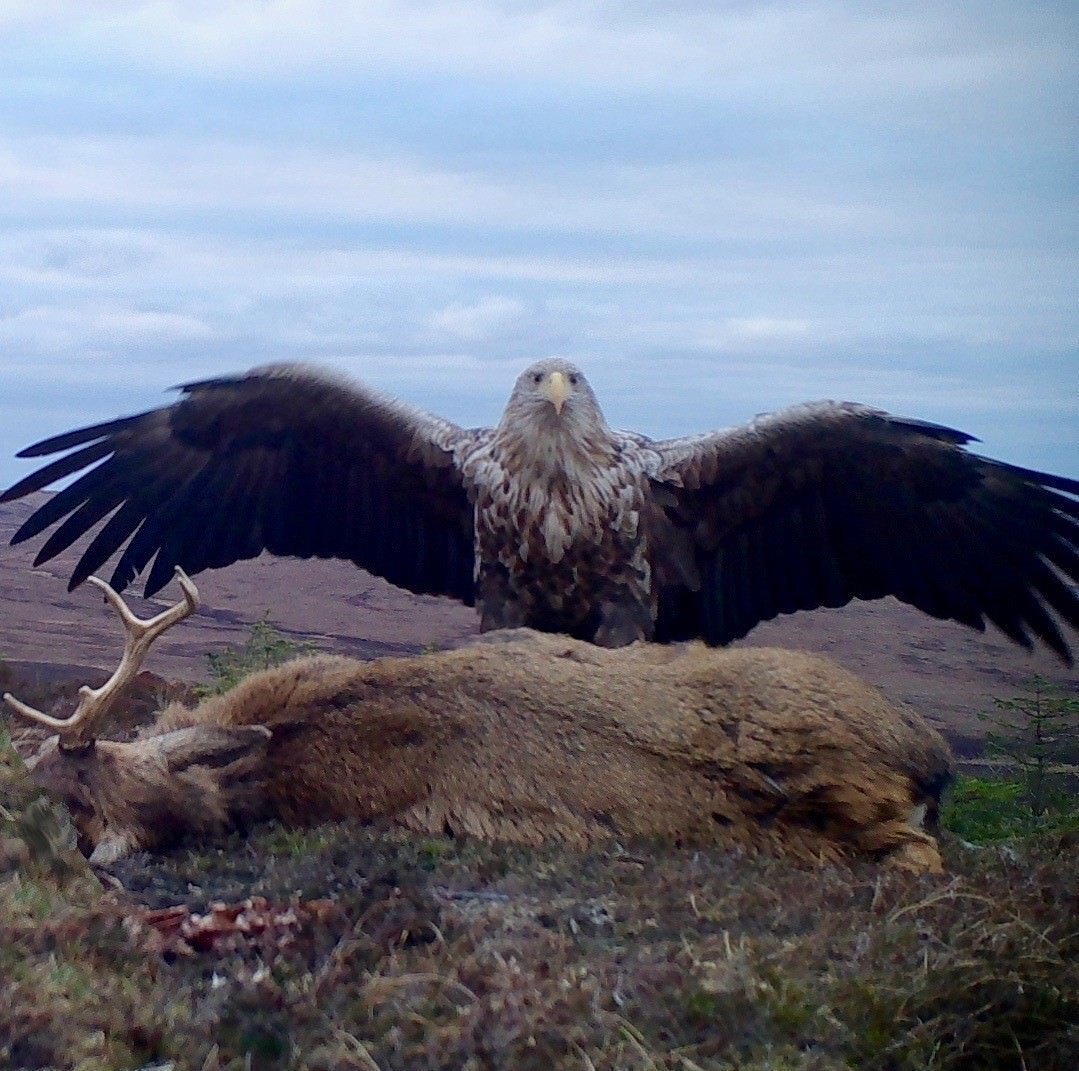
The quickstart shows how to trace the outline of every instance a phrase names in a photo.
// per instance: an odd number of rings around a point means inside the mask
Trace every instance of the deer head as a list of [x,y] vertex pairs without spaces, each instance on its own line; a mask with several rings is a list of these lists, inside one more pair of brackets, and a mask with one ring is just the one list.
[[94,732],[121,692],[137,674],[153,642],[168,629],[190,615],[200,606],[197,586],[178,566],[175,572],[183,593],[182,600],[148,620],[139,619],[108,584],[94,576],[88,579],[102,591],[122,621],[127,636],[119,667],[100,688],[81,686],[76,710],[69,718],[54,718],[5,693],[3,699],[18,716],[56,731],[26,763],[36,784],[69,809],[82,846],[94,864],[106,864],[144,846],[168,842],[171,832],[212,831],[222,828],[235,801],[227,798],[222,787],[239,783],[260,757],[271,732],[260,726],[195,726],[125,742],[98,740]]

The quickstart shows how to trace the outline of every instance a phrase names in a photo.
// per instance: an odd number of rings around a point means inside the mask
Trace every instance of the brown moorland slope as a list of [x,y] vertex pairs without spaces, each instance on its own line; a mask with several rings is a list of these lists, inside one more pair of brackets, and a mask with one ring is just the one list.
[[[206,653],[242,643],[252,623],[265,616],[289,639],[309,642],[315,649],[363,658],[455,645],[478,630],[474,612],[447,599],[411,595],[345,562],[261,558],[199,576],[203,610],[155,645],[149,669],[167,679],[193,681],[207,677]],[[936,621],[891,599],[853,604],[841,609],[792,614],[760,625],[742,644],[802,649],[825,654],[882,689],[890,697],[910,703],[947,735],[960,754],[975,752],[983,729],[976,714],[991,707],[992,699],[1014,695],[1032,674],[1074,684],[1076,673],[1045,652],[1027,653],[990,628],[983,635],[953,623]],[[69,594],[65,584],[78,555],[68,551],[39,569],[31,568],[39,539],[17,547],[8,546],[10,537],[42,499],[37,496],[0,507],[0,656],[17,672],[72,680],[71,666],[113,667],[121,646],[113,613],[96,592],[85,586]],[[171,587],[147,603],[130,591],[130,601],[138,614],[153,613],[176,596]]]

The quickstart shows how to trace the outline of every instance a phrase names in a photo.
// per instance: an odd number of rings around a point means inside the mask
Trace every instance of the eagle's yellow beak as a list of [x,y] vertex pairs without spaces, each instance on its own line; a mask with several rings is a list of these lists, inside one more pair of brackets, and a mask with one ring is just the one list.
[[541,392],[555,407],[556,412],[560,414],[564,404],[570,392],[570,387],[565,374],[557,370],[549,374],[541,387]]

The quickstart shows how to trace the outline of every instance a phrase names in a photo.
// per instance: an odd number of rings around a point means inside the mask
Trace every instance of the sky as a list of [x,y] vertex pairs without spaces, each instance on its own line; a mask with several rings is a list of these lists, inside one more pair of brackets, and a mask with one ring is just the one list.
[[589,375],[611,424],[664,437],[727,426],[798,401],[837,397],[952,425],[982,438],[982,453],[1079,477],[1079,8],[1070,2],[771,2],[288,0],[181,2],[0,0],[0,486],[34,467],[13,457],[19,448],[54,432],[167,403],[171,385],[283,359],[326,363],[469,427],[496,422],[516,374],[536,357],[569,356]]

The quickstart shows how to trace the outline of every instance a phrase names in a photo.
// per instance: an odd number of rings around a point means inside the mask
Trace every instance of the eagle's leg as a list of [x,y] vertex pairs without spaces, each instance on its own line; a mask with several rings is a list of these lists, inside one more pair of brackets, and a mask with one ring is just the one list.
[[512,602],[486,601],[480,603],[480,632],[527,627],[527,623],[522,608],[517,604]]
[[625,646],[638,641],[647,641],[651,639],[654,631],[654,620],[649,607],[634,598],[617,602],[603,601],[600,610],[600,621],[591,641],[602,647],[615,648]]
[[477,606],[480,616],[480,631],[485,633],[496,630],[521,628],[529,625],[524,607],[510,585],[508,576],[502,569],[484,569],[478,581]]

